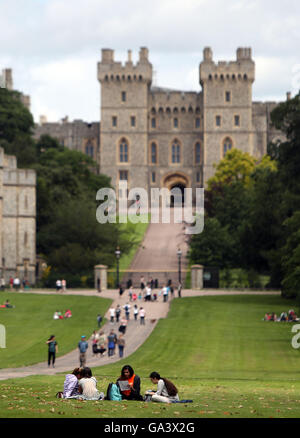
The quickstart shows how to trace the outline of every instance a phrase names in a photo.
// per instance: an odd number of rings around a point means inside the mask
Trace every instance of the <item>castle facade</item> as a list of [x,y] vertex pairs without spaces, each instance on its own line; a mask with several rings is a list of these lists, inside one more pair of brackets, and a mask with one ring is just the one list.
[[138,62],[133,64],[131,51],[128,51],[128,59],[124,64],[114,60],[114,51],[110,49],[102,49],[102,56],[98,66],[98,79],[101,85],[101,123],[88,123],[78,120],[70,122],[66,119],[59,123],[48,123],[42,119],[35,132],[36,137],[47,133],[57,138],[67,147],[79,150],[91,156],[97,162],[99,171],[111,177],[112,185],[116,188],[119,180],[127,180],[128,188],[137,187],[145,188],[150,192],[151,187],[181,188],[188,187],[204,187],[207,181],[214,173],[214,164],[218,163],[230,149],[237,148],[259,159],[266,153],[268,142],[284,138],[283,134],[271,127],[270,114],[277,102],[252,102],[252,86],[255,79],[255,67],[250,48],[237,48],[235,60],[214,62],[211,48],[206,47],[203,52],[203,58],[199,66],[199,82],[202,90],[198,92],[189,92],[152,86],[153,72],[147,47],[140,48]]

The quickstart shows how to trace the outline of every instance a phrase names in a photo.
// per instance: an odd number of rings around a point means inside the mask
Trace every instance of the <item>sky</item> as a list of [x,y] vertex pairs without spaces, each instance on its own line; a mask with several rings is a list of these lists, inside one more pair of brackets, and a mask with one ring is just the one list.
[[97,64],[101,59],[101,48],[109,48],[115,50],[115,61],[126,61],[128,49],[132,50],[133,61],[137,60],[140,47],[147,47],[154,72],[154,85],[188,91],[201,91],[199,80],[199,64],[203,58],[203,50],[207,45],[212,48],[214,62],[235,60],[237,47],[251,47],[256,67],[256,79],[253,85],[253,101],[284,101],[289,90],[294,96],[300,88],[300,0],[190,0],[0,0],[0,69],[13,68],[14,88],[31,97],[31,110],[37,123],[40,115],[46,115],[48,121],[58,121],[68,115],[69,120],[80,119],[90,122],[100,120],[101,89],[97,77]]

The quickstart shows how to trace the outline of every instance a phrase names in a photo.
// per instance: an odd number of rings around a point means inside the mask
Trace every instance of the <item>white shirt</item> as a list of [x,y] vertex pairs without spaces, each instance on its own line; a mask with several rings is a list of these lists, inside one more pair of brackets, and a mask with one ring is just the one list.
[[110,310],[110,316],[114,316],[115,314],[115,310],[116,309],[112,308]]
[[143,309],[141,309],[139,313],[140,317],[144,317],[145,315],[145,310]]

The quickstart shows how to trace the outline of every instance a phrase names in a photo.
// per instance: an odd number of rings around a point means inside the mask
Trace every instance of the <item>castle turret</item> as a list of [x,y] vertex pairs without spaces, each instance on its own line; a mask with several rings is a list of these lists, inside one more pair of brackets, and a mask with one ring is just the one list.
[[147,145],[147,130],[148,90],[152,81],[152,65],[148,60],[148,48],[142,47],[139,52],[139,60],[135,65],[132,61],[132,52],[128,50],[128,60],[124,63],[114,61],[114,54],[112,49],[102,49],[102,58],[98,65],[98,79],[101,84],[101,126],[100,143],[101,147],[100,158],[100,170],[112,178],[112,183],[115,187],[120,179],[127,179],[130,187],[130,172],[135,172],[135,181],[141,187],[145,187],[147,175],[146,169]]
[[203,60],[200,64],[199,73],[200,81],[203,91],[203,111],[204,149],[204,181],[214,174],[213,164],[219,162],[230,148],[237,147],[246,152],[253,153],[252,124],[252,84],[255,78],[255,66],[251,56],[251,48],[238,48],[236,52],[236,60],[228,62],[222,61],[214,62],[212,58],[212,50],[209,48],[204,48]]

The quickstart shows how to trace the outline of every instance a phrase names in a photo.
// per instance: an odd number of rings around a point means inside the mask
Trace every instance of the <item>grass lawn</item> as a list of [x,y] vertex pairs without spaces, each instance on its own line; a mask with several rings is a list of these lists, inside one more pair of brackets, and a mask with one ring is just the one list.
[[[14,292],[1,292],[2,299],[1,304],[7,298],[16,308],[0,308],[0,324],[4,325],[6,329],[6,349],[0,349],[0,368],[18,367],[40,362],[46,360],[47,354],[47,347],[45,343],[51,334],[55,334],[58,345],[58,357],[76,348],[78,342],[83,333],[89,336],[93,330],[97,328],[97,314],[99,313],[103,316],[110,304],[112,300],[95,297],[88,297],[65,295],[49,295],[25,294]],[[53,315],[56,310],[63,312],[69,308],[72,312],[72,318],[61,320],[54,320]]]
[[162,404],[133,402],[84,402],[54,399],[56,391],[62,390],[64,375],[48,376],[38,376],[0,381],[0,417],[23,417],[134,418],[207,418],[300,418],[300,351],[292,348],[291,341],[293,335],[291,323],[276,323],[262,321],[264,314],[273,311],[278,314],[293,307],[293,303],[278,296],[252,296],[244,294],[240,296],[201,297],[176,299],[172,303],[168,318],[159,322],[157,327],[140,349],[129,357],[117,363],[92,369],[98,380],[98,388],[104,393],[109,382],[117,378],[123,365],[128,362],[142,379],[142,392],[153,387],[148,377],[151,371],[157,371],[163,376],[168,377],[177,385],[181,399],[194,399],[192,404],[174,404],[167,406]]

